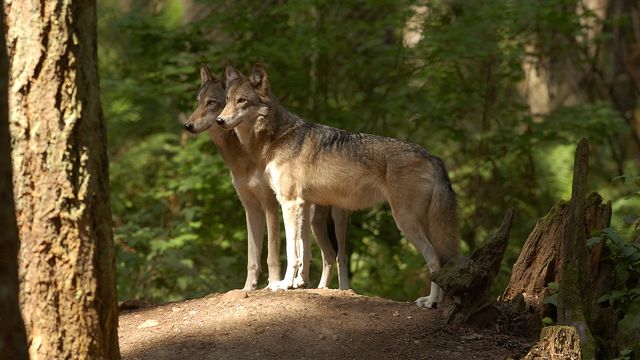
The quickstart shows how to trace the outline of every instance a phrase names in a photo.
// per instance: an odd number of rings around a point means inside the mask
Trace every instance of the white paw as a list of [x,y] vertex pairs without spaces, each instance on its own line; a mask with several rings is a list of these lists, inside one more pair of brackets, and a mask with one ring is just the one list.
[[293,288],[302,288],[306,287],[306,281],[301,277],[299,276],[295,278],[292,285]]
[[282,280],[280,281],[276,281],[269,284],[267,288],[272,291],[282,290],[286,290],[291,287],[286,281]]
[[438,304],[440,301],[436,299],[430,295],[429,296],[423,297],[418,298],[415,302],[418,306],[429,308],[436,308]]
[[282,281],[278,279],[279,280],[269,280],[267,286],[266,285],[265,289],[273,290],[273,288],[277,286],[276,284]]

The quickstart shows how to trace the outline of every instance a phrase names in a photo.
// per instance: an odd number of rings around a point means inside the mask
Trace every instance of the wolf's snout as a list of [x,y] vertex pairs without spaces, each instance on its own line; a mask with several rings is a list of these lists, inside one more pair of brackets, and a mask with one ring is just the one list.
[[194,124],[192,123],[187,123],[185,124],[184,125],[185,129],[190,132],[194,132]]
[[221,117],[217,117],[216,122],[219,126],[221,126],[225,124],[225,119]]

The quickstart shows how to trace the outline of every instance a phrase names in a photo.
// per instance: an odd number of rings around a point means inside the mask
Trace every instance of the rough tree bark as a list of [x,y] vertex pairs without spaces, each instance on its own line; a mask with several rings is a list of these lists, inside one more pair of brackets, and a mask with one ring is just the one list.
[[583,234],[585,227],[585,205],[587,182],[589,146],[587,140],[583,138],[578,145],[575,154],[572,189],[572,194],[568,211],[568,220],[565,232],[564,244],[565,252],[562,265],[563,272],[558,293],[558,323],[575,327],[580,338],[580,343],[583,359],[589,359],[595,358],[595,342],[588,325],[590,302],[585,302],[586,288],[587,254],[586,238]]
[[589,251],[586,244],[590,231],[608,226],[611,218],[611,204],[602,205],[602,197],[596,194],[586,195],[589,145],[586,139],[582,139],[576,149],[573,175],[572,194],[570,203],[560,203],[544,218],[540,220],[527,240],[519,258],[514,266],[510,283],[505,292],[503,298],[509,300],[523,293],[530,307],[535,309],[540,316],[548,315],[542,301],[548,294],[547,283],[554,281],[561,285],[557,297],[557,322],[561,325],[543,329],[539,343],[534,348],[527,358],[545,358],[543,354],[554,354],[558,358],[578,358],[591,359],[595,358],[595,343],[592,332],[603,339],[610,337],[614,334],[616,320],[613,314],[599,308],[597,298],[604,293],[609,291],[613,281],[613,270],[610,263],[603,260],[606,256],[606,246],[597,245]]
[[21,240],[19,255],[20,300],[28,337],[29,354],[32,359],[119,359],[115,288],[115,270],[108,188],[108,168],[105,132],[100,101],[97,65],[96,24],[96,1],[67,0],[49,1],[21,0],[6,2],[7,45],[11,67],[9,100],[14,182],[18,229]]
[[[527,310],[537,313],[538,319],[548,316],[555,317],[555,313],[551,307],[543,304],[543,300],[550,295],[550,289],[546,286],[551,282],[560,282],[562,271],[562,260],[565,256],[564,244],[565,230],[568,217],[568,203],[562,200],[552,208],[548,214],[539,220],[528,237],[516,262],[513,267],[510,281],[501,299],[509,301],[522,296],[526,304]],[[609,286],[613,283],[611,277],[613,273],[607,263],[603,263],[599,260],[606,257],[606,247],[600,244],[591,249],[591,262],[588,273],[591,283],[597,285],[592,288],[595,299],[609,290]],[[582,236],[586,239],[593,230],[600,230],[609,226],[611,215],[611,202],[603,203],[602,197],[596,193],[591,193],[587,199],[585,215],[586,226],[582,232]]]
[[522,360],[580,360],[583,358],[580,346],[580,339],[575,328],[568,326],[550,326],[542,329],[540,336],[540,341],[533,346],[529,352]]
[[0,205],[0,228],[4,232],[0,239],[0,305],[0,318],[4,322],[0,328],[0,354],[8,359],[27,359],[26,337],[23,321],[20,315],[18,296],[18,273],[17,269],[18,235],[13,196],[8,115],[7,91],[8,77],[8,63],[4,33],[3,1],[0,1]]

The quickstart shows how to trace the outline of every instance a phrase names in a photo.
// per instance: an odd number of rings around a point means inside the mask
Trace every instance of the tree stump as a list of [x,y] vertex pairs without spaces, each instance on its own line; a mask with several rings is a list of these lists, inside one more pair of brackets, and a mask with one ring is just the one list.
[[[550,295],[550,289],[546,286],[551,282],[560,282],[562,271],[562,260],[565,256],[564,244],[565,230],[568,217],[568,202],[560,201],[543,218],[539,219],[524,245],[518,259],[514,265],[509,283],[502,296],[502,300],[511,301],[522,296],[526,304],[527,310],[532,310],[541,318],[548,316],[555,318],[555,309],[543,304],[543,300]],[[606,256],[606,247],[602,244],[598,244],[591,249],[588,276],[590,283],[594,284],[592,299],[608,291],[612,282],[612,272],[609,265],[600,261]],[[586,226],[582,234],[583,238],[587,239],[593,230],[601,230],[609,225],[611,218],[611,202],[603,203],[602,197],[596,193],[591,193],[586,201],[585,222]]]
[[431,279],[443,288],[446,296],[441,306],[444,310],[447,323],[469,324],[473,326],[484,327],[495,323],[498,313],[494,306],[495,301],[490,298],[490,289],[497,274],[506,248],[514,215],[514,209],[509,209],[506,213],[500,227],[494,236],[487,241],[469,257],[459,257],[450,261],[438,271],[431,274]]
[[[614,281],[613,265],[607,260],[607,248],[602,244],[598,244],[590,250],[585,243],[593,230],[599,230],[609,225],[611,217],[611,203],[604,204],[602,199],[597,193],[586,197],[588,160],[588,142],[584,138],[577,146],[575,157],[571,201],[567,203],[561,202],[552,209],[549,214],[539,221],[526,242],[517,262],[514,266],[510,282],[502,297],[505,301],[523,297],[528,307],[541,317],[547,316],[555,317],[553,311],[557,309],[557,323],[574,327],[580,337],[581,354],[586,359],[595,358],[595,343],[592,333],[604,338],[610,337],[615,331],[615,318],[609,309],[600,309],[596,300],[603,294],[610,291]],[[544,300],[550,293],[546,285],[551,282],[558,282],[560,287],[557,296],[557,307],[544,304]]]
[[582,359],[580,340],[576,329],[570,326],[550,326],[542,329],[539,341],[533,346],[529,352],[522,360],[566,360],[573,359],[578,360]]
[[557,311],[558,323],[575,327],[580,338],[580,345],[582,354],[585,359],[595,359],[595,341],[591,333],[588,322],[591,307],[591,303],[588,295],[586,279],[588,250],[584,233],[586,226],[585,218],[589,146],[586,139],[582,139],[576,149],[574,165],[572,188],[572,194],[568,210],[568,218],[565,230],[564,245],[565,255],[562,259],[562,273],[558,298]]

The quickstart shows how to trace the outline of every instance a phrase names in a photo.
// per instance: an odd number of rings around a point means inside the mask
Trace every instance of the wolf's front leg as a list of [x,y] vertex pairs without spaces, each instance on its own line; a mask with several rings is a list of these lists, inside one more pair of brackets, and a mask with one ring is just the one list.
[[280,254],[280,242],[278,210],[278,204],[275,200],[267,206],[266,213],[268,245],[268,255],[267,260],[269,276],[268,281],[269,287],[281,280],[281,269],[279,256]]
[[268,287],[272,290],[276,290],[281,289],[285,290],[293,287],[294,279],[300,265],[301,259],[298,258],[298,252],[297,248],[303,227],[302,221],[304,214],[304,209],[305,205],[304,201],[296,199],[290,200],[280,200],[282,209],[283,219],[285,227],[286,243],[287,265],[285,275],[282,281],[273,284]]
[[309,281],[309,270],[311,258],[311,246],[309,237],[310,233],[310,203],[304,203],[302,210],[302,217],[298,221],[300,232],[299,236],[296,238],[297,242],[296,248],[299,265],[298,271],[293,283],[293,288],[304,288]]
[[248,249],[247,278],[243,290],[251,291],[257,289],[258,282],[260,271],[261,255],[265,223],[265,215],[261,208],[253,207],[249,207],[245,205],[248,239]]

